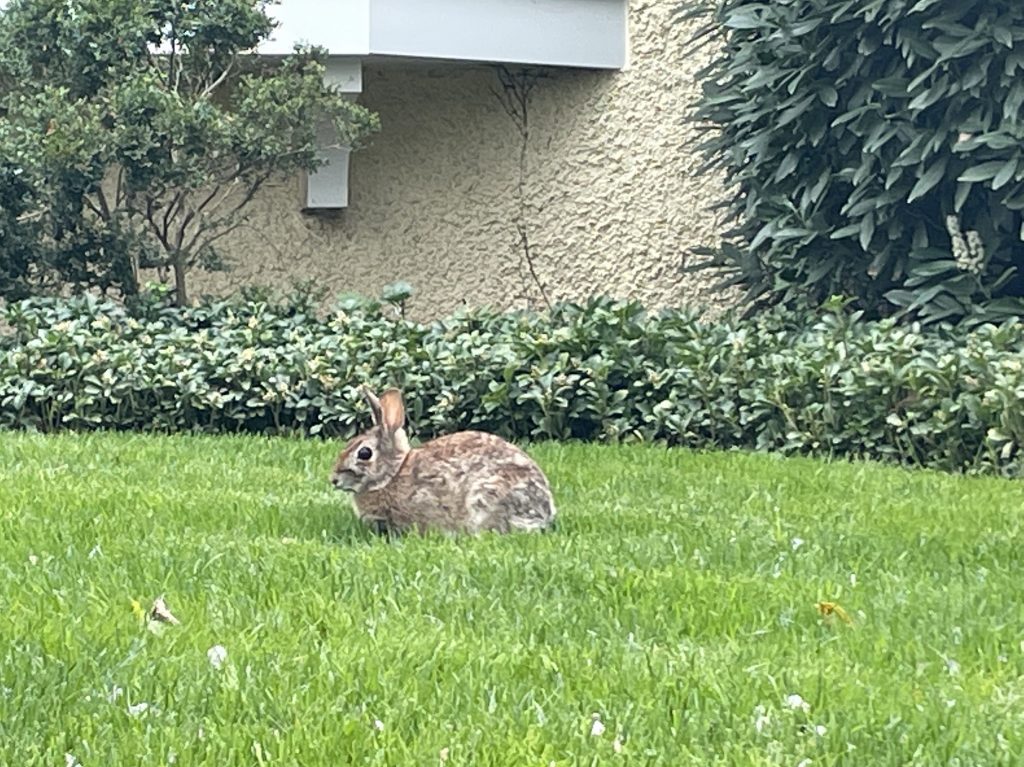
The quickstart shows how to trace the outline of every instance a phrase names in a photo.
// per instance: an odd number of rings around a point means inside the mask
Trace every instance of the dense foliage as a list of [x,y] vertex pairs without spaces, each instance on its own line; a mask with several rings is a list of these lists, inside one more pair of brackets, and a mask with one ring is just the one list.
[[750,298],[766,303],[820,301],[835,293],[857,297],[862,307],[874,314],[902,313],[932,322],[946,319],[997,320],[1022,314],[1024,240],[1024,5],[1017,0],[805,0],[771,4],[756,0],[695,0],[687,15],[706,18],[697,39],[714,36],[719,52],[699,76],[705,91],[697,116],[713,128],[704,147],[711,167],[722,171],[732,191],[725,207],[734,226],[710,264],[728,269],[731,280],[748,286]]
[[249,55],[275,28],[263,0],[226,0],[215,3],[182,3],[175,0],[13,0],[0,10],[0,188],[16,179],[15,189],[0,192],[0,297],[15,297],[44,288],[85,286],[127,295],[134,295],[147,268],[173,275],[179,304],[189,301],[186,276],[191,269],[224,266],[217,244],[243,222],[251,199],[271,177],[319,168],[317,135],[351,146],[377,128],[377,118],[324,81],[323,51],[303,49],[278,62]]
[[0,426],[10,428],[292,433],[348,435],[367,423],[357,386],[397,384],[406,389],[412,428],[420,438],[464,427],[478,427],[518,439],[660,440],[697,447],[762,449],[792,453],[868,457],[953,470],[1020,472],[1024,417],[1018,405],[1024,394],[1024,325],[1014,322],[945,334],[887,321],[869,322],[836,309],[798,327],[773,312],[752,320],[703,321],[684,313],[647,314],[636,304],[595,300],[585,306],[561,305],[546,314],[509,314],[477,310],[426,325],[401,318],[392,305],[352,300],[320,319],[309,304],[231,301],[181,310],[147,298],[131,313],[115,303],[80,297],[68,302],[34,299],[10,306],[6,315],[12,331],[0,339]]

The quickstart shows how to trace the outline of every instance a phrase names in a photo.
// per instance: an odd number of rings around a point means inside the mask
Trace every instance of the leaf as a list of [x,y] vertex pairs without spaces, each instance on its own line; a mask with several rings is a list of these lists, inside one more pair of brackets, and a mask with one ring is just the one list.
[[1012,180],[1018,168],[1018,158],[1010,158],[993,178],[991,187],[994,191],[1000,189]]
[[816,233],[812,230],[800,227],[786,227],[776,232],[773,237],[773,240],[778,241],[801,238],[811,236]]
[[873,213],[868,213],[861,219],[860,228],[860,235],[859,240],[861,247],[864,251],[868,251],[875,232],[875,218]]
[[988,161],[975,166],[965,171],[956,179],[961,182],[973,182],[986,181],[995,177],[1005,165],[1005,162],[1001,160],[995,161]]
[[954,211],[958,213],[961,212],[973,186],[973,184],[969,182],[958,182],[954,198]]
[[907,108],[912,111],[922,111],[935,104],[942,98],[947,95],[950,89],[950,80],[948,75],[943,75],[939,80],[924,92],[916,96],[908,103]]
[[942,259],[922,263],[918,263],[910,267],[910,273],[916,276],[931,277],[937,276],[949,272],[958,272],[957,262],[951,259]]
[[816,97],[812,94],[800,100],[795,104],[782,112],[776,125],[777,128],[785,127],[803,115]]
[[839,94],[835,87],[831,86],[824,86],[819,91],[818,95],[823,104],[829,107],[834,107],[838,104]]
[[777,182],[787,178],[796,168],[800,158],[799,154],[795,149],[786,155],[780,164],[774,177]]
[[837,117],[831,123],[832,127],[839,127],[860,117],[866,114],[877,110],[877,105],[864,105],[848,111]]
[[1014,45],[1013,33],[1009,28],[997,23],[992,28],[992,33],[995,40],[1007,48],[1012,49]]
[[730,11],[722,21],[723,26],[729,29],[742,30],[749,30],[758,29],[766,25],[754,10],[742,9]]
[[893,76],[875,80],[871,83],[871,87],[876,91],[884,95],[902,98],[909,98],[910,84],[907,78],[899,76]]
[[944,156],[932,164],[918,180],[908,196],[907,201],[909,203],[921,198],[930,191],[943,179],[948,163],[948,156]]
[[834,602],[823,601],[816,603],[815,607],[823,617],[828,618],[832,616],[836,616],[844,623],[851,626],[853,623],[852,619],[845,610],[839,604]]
[[830,239],[837,240],[857,236],[861,230],[861,225],[859,224],[850,224],[833,231],[830,235]]
[[1004,118],[1012,123],[1020,123],[1020,111],[1023,104],[1024,106],[1024,83],[1018,78],[1017,82],[1011,87],[1003,103],[1003,112]]
[[806,20],[793,25],[790,29],[790,33],[794,36],[799,36],[804,35],[818,28],[824,21],[821,17]]

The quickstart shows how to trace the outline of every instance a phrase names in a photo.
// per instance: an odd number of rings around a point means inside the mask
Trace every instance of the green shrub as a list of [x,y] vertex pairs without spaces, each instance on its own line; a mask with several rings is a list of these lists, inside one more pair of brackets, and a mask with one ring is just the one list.
[[714,129],[704,147],[710,167],[721,170],[733,192],[725,207],[734,226],[708,265],[725,268],[762,303],[820,302],[835,293],[857,296],[863,309],[874,315],[901,312],[931,323],[947,319],[998,320],[1024,312],[1024,276],[1018,272],[1024,253],[1024,4],[1017,0],[812,0],[768,4],[760,0],[695,0],[687,15],[707,18],[698,40],[710,35],[723,42],[716,57],[699,75],[705,91],[696,116]]
[[1024,326],[1015,321],[965,332],[927,331],[830,311],[797,326],[776,311],[754,319],[705,322],[682,312],[646,313],[638,304],[594,300],[585,305],[560,305],[545,315],[471,310],[428,325],[402,319],[388,305],[350,300],[323,318],[308,305],[229,301],[188,309],[173,309],[144,298],[130,313],[117,304],[86,297],[65,301],[33,299],[7,307],[10,334],[0,337],[0,428],[79,429],[287,433],[347,437],[367,423],[357,386],[397,384],[405,389],[413,432],[421,438],[462,428],[482,428],[514,439],[659,440],[701,448],[742,448],[808,454],[873,458],[950,470],[1020,472],[1024,419],[1019,403],[1024,394]]

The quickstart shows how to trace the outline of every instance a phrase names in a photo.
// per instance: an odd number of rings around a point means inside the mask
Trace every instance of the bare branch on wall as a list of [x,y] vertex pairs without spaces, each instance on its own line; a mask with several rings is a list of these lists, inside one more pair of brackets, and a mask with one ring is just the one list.
[[497,66],[496,71],[500,88],[492,88],[492,92],[515,125],[520,137],[518,165],[518,179],[516,189],[517,207],[514,227],[518,236],[518,247],[531,279],[545,305],[550,309],[552,305],[544,284],[538,275],[535,252],[529,237],[529,210],[526,191],[528,172],[528,153],[530,137],[529,110],[533,90],[547,75],[543,69],[529,68],[511,70],[505,66]]

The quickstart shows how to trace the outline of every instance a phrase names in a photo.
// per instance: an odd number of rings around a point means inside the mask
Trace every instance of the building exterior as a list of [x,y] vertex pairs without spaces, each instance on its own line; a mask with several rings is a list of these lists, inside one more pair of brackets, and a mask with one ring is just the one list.
[[[193,292],[219,293],[244,284],[277,285],[310,278],[331,291],[378,295],[387,283],[405,279],[417,290],[409,309],[417,316],[439,316],[466,304],[508,307],[542,304],[546,297],[581,299],[596,293],[638,298],[651,305],[719,306],[728,299],[712,294],[710,276],[680,272],[687,247],[713,243],[720,226],[710,208],[723,192],[714,177],[698,173],[697,128],[684,117],[699,89],[694,75],[704,61],[689,53],[688,28],[674,19],[678,0],[296,0],[282,1],[279,34],[263,54],[285,54],[296,40],[327,46],[332,55],[328,76],[381,116],[382,130],[368,147],[352,153],[324,148],[330,165],[310,178],[281,178],[254,201],[248,226],[235,234],[223,252],[235,266],[231,273],[193,274]],[[524,127],[520,93],[529,88]]]

